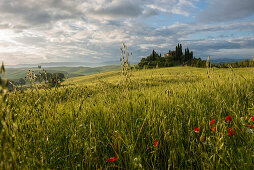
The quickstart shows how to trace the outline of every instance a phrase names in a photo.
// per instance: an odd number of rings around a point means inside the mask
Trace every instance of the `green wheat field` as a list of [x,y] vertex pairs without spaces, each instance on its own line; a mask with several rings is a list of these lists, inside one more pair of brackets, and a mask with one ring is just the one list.
[[0,103],[1,123],[0,169],[147,169],[254,169],[254,123],[253,119],[254,113],[254,68],[225,69],[211,68],[172,67],[167,68],[136,70],[130,70],[128,79],[123,78],[119,70],[91,75],[66,79],[60,87],[43,89],[35,88],[22,91],[8,93]]

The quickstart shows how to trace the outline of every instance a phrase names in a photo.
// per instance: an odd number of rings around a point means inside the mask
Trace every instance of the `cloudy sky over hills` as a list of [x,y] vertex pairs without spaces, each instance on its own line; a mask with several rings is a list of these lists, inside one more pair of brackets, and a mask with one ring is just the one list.
[[173,50],[176,43],[182,43],[184,48],[188,46],[193,51],[196,57],[206,58],[209,54],[213,58],[251,58],[254,54],[254,0],[212,0],[0,0],[0,60],[4,60],[5,64],[12,65],[26,63],[65,62],[90,62],[113,61],[119,61],[120,57],[120,49],[122,42],[126,43],[133,53],[132,61],[138,61],[143,57],[149,55],[153,49],[163,54],[169,50]]

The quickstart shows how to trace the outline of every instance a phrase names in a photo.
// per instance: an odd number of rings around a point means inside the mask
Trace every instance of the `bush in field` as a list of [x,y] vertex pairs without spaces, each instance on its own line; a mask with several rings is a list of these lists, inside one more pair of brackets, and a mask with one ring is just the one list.
[[36,84],[36,82],[40,84],[46,85],[46,87],[59,87],[62,82],[63,82],[65,77],[63,73],[47,73],[47,71],[43,68],[42,70],[41,66],[39,66],[37,67],[41,70],[37,73],[33,70],[29,70],[29,74],[28,72],[25,78],[27,82],[28,81],[29,81],[31,85],[31,87]]
[[52,87],[59,87],[60,85],[63,81],[65,77],[64,74],[60,73],[53,73],[51,77],[49,77],[49,85]]
[[21,87],[26,84],[26,81],[22,78],[21,77],[18,81],[18,83]]

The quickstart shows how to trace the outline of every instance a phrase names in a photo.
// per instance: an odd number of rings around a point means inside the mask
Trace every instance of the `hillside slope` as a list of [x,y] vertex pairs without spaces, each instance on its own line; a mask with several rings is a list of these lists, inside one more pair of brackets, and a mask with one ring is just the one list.
[[4,142],[6,156],[2,161],[13,166],[28,169],[109,169],[113,167],[118,169],[229,169],[253,169],[254,138],[253,131],[250,126],[254,125],[254,121],[251,120],[254,115],[254,68],[234,69],[208,69],[185,67],[173,67],[169,68],[142,70],[133,70],[127,80],[121,76],[120,71],[114,71],[67,79],[62,86],[57,88],[28,90],[23,92],[11,93],[7,96],[6,102],[1,103],[1,115],[7,115],[8,120],[3,118],[5,131],[9,133]]
[[[62,73],[66,76],[64,77],[75,77],[85,75],[89,75],[101,72],[103,72],[118,69],[120,69],[120,66],[116,65],[111,65],[107,66],[103,66],[91,68],[92,67],[53,67],[45,68],[46,71],[50,73]],[[39,71],[38,68],[7,68],[6,71],[6,75],[8,79],[13,80],[21,78],[24,78],[25,76],[29,71],[31,69],[37,72]]]

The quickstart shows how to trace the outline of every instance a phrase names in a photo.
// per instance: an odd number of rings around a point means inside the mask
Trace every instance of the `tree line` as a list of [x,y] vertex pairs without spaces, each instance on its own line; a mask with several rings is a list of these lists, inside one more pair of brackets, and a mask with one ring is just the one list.
[[215,66],[219,68],[226,68],[230,67],[235,68],[250,67],[254,67],[254,55],[253,58],[250,60],[246,59],[242,61],[235,62],[229,63],[220,63],[216,65]]
[[[196,61],[197,62],[202,59],[198,59],[197,61],[193,56],[193,51],[190,51],[189,48],[186,48],[183,54],[182,44],[178,44],[175,48],[175,51],[170,51],[166,54],[163,57],[153,50],[151,54],[145,58],[142,58],[138,65],[139,68],[145,68],[164,67],[170,67],[180,65],[184,65],[189,64],[196,65]],[[201,62],[202,63],[198,65],[200,65],[203,63]],[[195,60],[193,60],[194,58]]]
[[244,67],[254,67],[254,55],[252,60],[245,60],[237,62],[229,63],[222,63],[216,64],[212,63],[208,60],[203,60],[200,58],[195,58],[193,52],[188,49],[190,48],[186,48],[183,54],[182,44],[177,43],[179,44],[175,47],[175,51],[170,51],[163,56],[165,57],[162,57],[160,53],[159,55],[154,49],[151,54],[145,58],[142,58],[137,67],[140,68],[147,68],[164,67],[181,66],[179,65],[186,66],[199,67],[204,68],[208,66],[209,64],[209,67],[226,68],[231,67],[235,68]]

